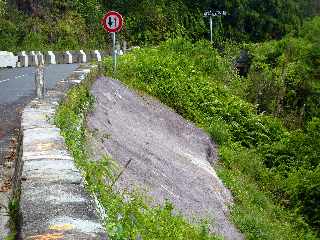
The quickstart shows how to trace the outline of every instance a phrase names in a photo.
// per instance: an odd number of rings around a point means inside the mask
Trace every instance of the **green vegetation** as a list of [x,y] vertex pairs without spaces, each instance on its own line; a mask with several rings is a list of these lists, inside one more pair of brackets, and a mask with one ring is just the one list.
[[102,28],[99,21],[107,10],[117,10],[125,16],[125,27],[119,35],[120,39],[126,39],[131,44],[145,45],[149,44],[156,45],[160,42],[171,38],[182,37],[194,40],[208,38],[208,19],[203,17],[203,13],[206,9],[227,10],[228,16],[221,18],[215,18],[214,24],[215,30],[214,40],[217,45],[224,39],[231,39],[235,41],[260,41],[280,38],[292,30],[299,29],[303,20],[307,17],[319,14],[319,5],[317,0],[272,0],[267,1],[257,0],[236,0],[232,1],[220,0],[209,1],[205,0],[196,1],[184,0],[171,1],[167,0],[113,0],[109,1],[95,0],[77,0],[73,1],[51,0],[40,0],[36,1],[24,0],[0,0],[0,46],[1,50],[17,51],[22,50],[43,50],[50,49],[54,50],[106,48],[110,46],[107,42],[111,40]]
[[[318,91],[319,61],[320,18],[315,18],[303,27],[296,37],[289,36],[280,41],[256,45],[246,45],[252,50],[253,62],[248,78],[241,78],[234,69],[226,52],[222,55],[206,41],[200,41],[194,44],[184,39],[169,40],[156,48],[148,48],[137,50],[120,58],[116,77],[133,88],[141,90],[156,97],[182,115],[207,131],[220,146],[220,161],[219,174],[234,194],[236,204],[232,212],[232,219],[248,239],[315,239],[320,227],[319,201],[320,197],[320,160],[320,122],[318,109],[319,99]],[[105,59],[106,70],[111,70],[111,59]],[[234,46],[225,46],[226,51]]]
[[316,16],[313,20],[306,22],[304,26],[296,36],[288,36],[279,41],[272,41],[250,46],[253,57],[251,70],[249,74],[249,78],[250,84],[247,98],[253,103],[258,105],[259,112],[267,112],[284,119],[287,126],[291,128],[302,127],[314,117],[319,116],[320,112],[319,106],[320,82],[318,81],[320,74],[320,66],[319,68],[320,58],[320,18]]
[[83,18],[75,11],[67,11],[62,14],[53,12],[47,13],[49,16],[29,16],[26,14],[13,8],[9,8],[6,15],[0,18],[0,46],[1,50],[19,51],[24,50],[30,51],[33,50],[43,50],[50,49],[54,50],[77,49],[81,47],[85,49],[101,48],[105,46],[105,44],[101,45],[103,41],[98,38],[102,35],[93,36],[86,34],[89,30],[85,23]]
[[142,193],[134,193],[118,192],[112,188],[118,172],[117,168],[109,158],[105,157],[98,161],[91,161],[89,152],[86,148],[86,140],[89,134],[85,128],[85,114],[90,110],[94,100],[89,91],[92,82],[96,76],[94,73],[90,78],[80,85],[70,90],[67,97],[59,107],[55,118],[55,122],[61,129],[67,145],[73,156],[78,166],[83,172],[87,185],[87,189],[98,198],[106,213],[105,225],[110,239],[120,240],[131,239],[148,239],[197,240],[208,240],[221,239],[214,236],[209,235],[205,225],[197,226],[190,225],[182,216],[173,214],[173,206],[168,202],[163,206],[149,207]]
[[[219,174],[234,195],[236,203],[232,212],[232,219],[248,239],[315,239],[320,236],[320,97],[320,17],[309,18],[320,13],[319,0],[236,0],[230,1],[216,0],[210,1],[170,0],[113,0],[109,1],[95,0],[53,0],[0,0],[0,50],[18,51],[23,50],[53,50],[106,48],[110,39],[98,22],[105,12],[112,9],[120,12],[126,17],[123,31],[118,35],[120,40],[126,39],[132,45],[136,44],[146,46],[162,44],[158,47],[136,50],[120,59],[119,67],[116,77],[135,89],[142,90],[156,97],[208,132],[219,145],[220,159]],[[88,92],[92,79],[70,91],[68,98],[60,107],[56,119],[80,168],[84,170],[89,190],[98,196],[108,214],[105,225],[113,239],[133,238],[140,236],[144,239],[213,239],[202,228],[189,225],[181,216],[173,216],[171,204],[150,209],[140,194],[132,194],[130,202],[124,201],[126,193],[118,193],[111,190],[114,176],[112,161],[106,157],[98,162],[91,161],[85,146],[87,134],[83,124],[85,115],[94,101]],[[203,40],[208,38],[208,20],[202,16],[205,9],[227,10],[228,16],[214,19],[214,46]],[[243,48],[249,51],[251,66],[247,77],[240,77],[232,65]],[[111,59],[104,61],[110,70]],[[110,185],[105,185],[106,175],[110,180]]]
[[9,225],[11,233],[4,239],[6,240],[12,240],[16,239],[17,231],[17,227],[19,223],[19,200],[15,197],[11,199],[8,206],[8,213],[10,217]]

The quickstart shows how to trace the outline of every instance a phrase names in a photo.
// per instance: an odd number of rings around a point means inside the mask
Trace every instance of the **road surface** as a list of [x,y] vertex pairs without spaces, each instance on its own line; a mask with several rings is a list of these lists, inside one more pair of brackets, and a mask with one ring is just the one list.
[[[4,226],[8,219],[5,215],[5,209],[1,205],[7,205],[10,192],[11,177],[13,169],[13,165],[15,158],[15,140],[20,127],[20,118],[21,112],[24,107],[35,95],[34,76],[36,68],[26,68],[0,69],[0,240],[3,239],[8,230]],[[57,81],[64,79],[72,73],[78,66],[78,64],[48,65],[45,69],[45,78],[46,88],[50,89],[54,87]]]
[[[15,128],[19,128],[19,113],[23,106],[34,97],[34,80],[35,68],[28,68],[1,69],[0,72],[0,167],[3,162],[3,156],[6,151],[8,139]],[[77,68],[78,64],[64,64],[60,65],[50,65],[45,67],[45,80],[46,88],[49,89],[54,87],[57,81],[65,78],[69,75]]]
[[[35,68],[17,68],[13,69],[4,69],[0,70],[0,104],[10,104],[18,100],[22,97],[28,97],[33,96],[34,92],[34,78]],[[50,65],[46,67],[45,72],[46,87],[50,89],[54,87],[57,81],[67,77],[78,65],[74,64],[69,65],[67,64],[63,64],[61,65]]]

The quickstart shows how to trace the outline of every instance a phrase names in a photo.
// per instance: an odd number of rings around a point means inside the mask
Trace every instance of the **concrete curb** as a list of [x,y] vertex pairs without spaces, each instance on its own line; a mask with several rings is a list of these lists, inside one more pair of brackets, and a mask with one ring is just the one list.
[[72,156],[68,152],[63,138],[60,133],[60,130],[53,123],[53,116],[60,100],[65,96],[68,89],[73,85],[81,81],[91,71],[92,67],[88,65],[75,70],[73,74],[67,81],[60,81],[55,90],[49,91],[44,99],[35,99],[25,108],[22,114],[22,143],[21,148],[22,152],[21,157],[16,167],[16,174],[21,173],[21,185],[20,208],[21,220],[20,231],[18,239],[54,239],[50,237],[57,237],[55,239],[66,239],[70,240],[83,239],[107,239],[107,236],[100,222],[94,201],[86,192],[84,186],[84,182],[79,170],[75,167]]

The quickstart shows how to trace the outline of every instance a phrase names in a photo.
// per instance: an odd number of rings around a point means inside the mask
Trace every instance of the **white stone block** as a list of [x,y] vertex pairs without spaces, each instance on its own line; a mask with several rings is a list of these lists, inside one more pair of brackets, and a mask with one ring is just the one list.
[[18,54],[18,56],[21,68],[22,67],[28,67],[29,65],[28,56],[25,51],[22,51],[22,52]]
[[102,58],[100,52],[98,50],[94,50],[93,52],[93,56],[98,62],[102,61]]
[[16,67],[18,61],[18,57],[16,56],[14,56],[12,52],[0,51],[0,67]]
[[47,60],[48,64],[56,64],[56,57],[54,53],[52,52],[54,51],[48,51],[46,58],[47,56]]
[[39,51],[35,54],[38,56],[38,60],[39,64],[40,64],[44,65],[45,63],[44,59],[44,55]]
[[125,41],[123,41],[123,52],[124,54],[127,50],[127,42]]
[[31,51],[29,55],[29,66],[38,66],[39,64],[39,62],[37,54],[35,54],[35,51]]
[[64,54],[64,63],[71,64],[73,63],[73,58],[71,53],[69,52],[71,51],[66,51]]
[[86,63],[87,61],[86,53],[82,50],[80,50],[80,59],[79,59],[81,63]]

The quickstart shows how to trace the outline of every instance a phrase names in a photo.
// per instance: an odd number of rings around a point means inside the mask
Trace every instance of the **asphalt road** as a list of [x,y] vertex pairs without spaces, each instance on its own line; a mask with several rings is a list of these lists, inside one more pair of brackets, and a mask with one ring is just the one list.
[[[7,144],[14,130],[20,127],[20,113],[23,108],[35,95],[35,90],[34,80],[35,68],[29,68],[0,69],[0,169],[3,162],[3,158],[7,148],[8,148]],[[55,86],[56,82],[69,76],[78,66],[78,64],[64,64],[62,65],[50,65],[45,67],[45,84],[47,89],[53,88]],[[0,170],[0,179],[1,177],[1,168]]]
[[[4,69],[0,70],[0,104],[6,104],[14,102],[18,100],[22,97],[34,96],[34,78],[35,68],[29,68],[24,68]],[[45,71],[45,78],[46,88],[53,88],[57,81],[65,78],[70,75],[73,70],[77,68],[78,64],[62,64],[60,65],[52,65],[46,66]]]

